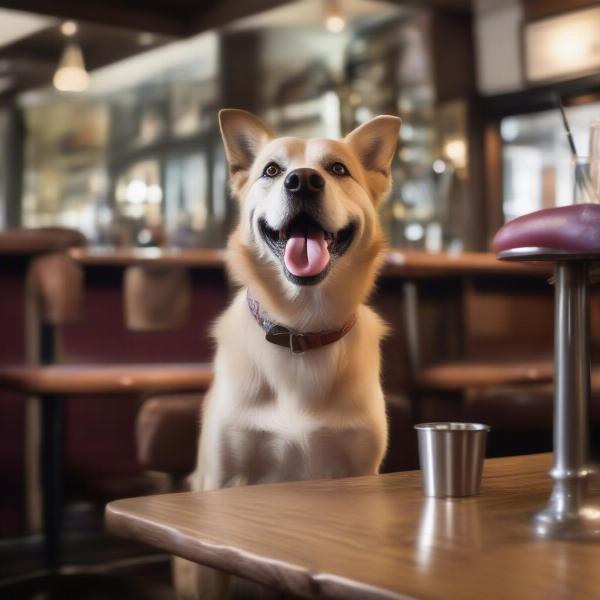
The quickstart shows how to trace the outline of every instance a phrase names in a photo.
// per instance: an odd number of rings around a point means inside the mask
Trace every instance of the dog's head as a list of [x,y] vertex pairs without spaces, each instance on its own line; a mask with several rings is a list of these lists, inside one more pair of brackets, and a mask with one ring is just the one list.
[[245,255],[245,271],[251,267],[259,278],[269,277],[288,296],[295,296],[308,286],[323,289],[333,285],[344,273],[352,278],[361,277],[360,268],[372,267],[371,284],[382,245],[382,239],[375,208],[390,187],[390,166],[398,140],[400,119],[392,116],[380,116],[357,128],[342,140],[318,139],[304,140],[289,137],[277,138],[271,128],[251,113],[239,110],[223,110],[218,114],[230,171],[232,189],[240,202],[240,222],[230,244]]

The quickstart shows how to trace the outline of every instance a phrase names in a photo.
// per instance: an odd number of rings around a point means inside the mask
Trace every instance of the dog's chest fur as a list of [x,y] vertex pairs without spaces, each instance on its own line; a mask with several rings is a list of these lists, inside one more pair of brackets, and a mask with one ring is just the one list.
[[225,462],[231,470],[231,476],[225,485],[244,483],[249,484],[295,480],[330,478],[349,476],[356,472],[355,457],[357,449],[367,446],[371,437],[367,428],[330,428],[326,426],[308,427],[303,435],[290,435],[290,430],[284,427],[268,431],[261,428],[240,428],[228,437],[223,449]]
[[[219,453],[218,475],[207,487],[288,480],[340,477],[368,472],[373,469],[367,465],[380,459],[381,431],[385,429],[385,417],[378,384],[378,363],[367,357],[357,366],[354,355],[360,334],[358,330],[348,335],[348,339],[301,355],[295,355],[266,341],[263,332],[254,321],[241,295],[227,311],[217,326],[219,349],[216,360],[216,382],[204,414],[203,440],[207,445],[206,452]],[[375,340],[373,356],[377,357],[377,340]],[[216,467],[214,462],[207,470],[214,473]],[[365,402],[365,396],[371,396],[371,402]]]

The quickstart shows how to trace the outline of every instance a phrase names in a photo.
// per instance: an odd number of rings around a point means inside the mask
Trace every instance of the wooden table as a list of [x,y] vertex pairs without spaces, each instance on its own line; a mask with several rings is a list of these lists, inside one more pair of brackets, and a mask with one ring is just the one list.
[[[551,485],[547,473],[551,460],[550,454],[487,460],[480,497],[446,500],[423,498],[419,471],[341,480],[281,484],[227,489],[204,493],[183,493],[115,501],[107,506],[106,519],[112,533],[136,539],[196,562],[213,566],[309,598],[356,600],[387,599],[465,600],[498,599],[587,599],[600,597],[600,541],[591,544],[537,540],[530,527],[530,514],[546,504]],[[600,502],[600,485],[592,490]]]

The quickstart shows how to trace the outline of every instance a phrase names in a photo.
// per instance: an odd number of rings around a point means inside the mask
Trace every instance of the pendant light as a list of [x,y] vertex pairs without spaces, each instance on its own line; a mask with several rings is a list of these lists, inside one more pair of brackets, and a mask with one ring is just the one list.
[[[60,61],[53,77],[53,85],[57,90],[65,92],[81,92],[86,90],[89,85],[89,76],[85,68],[85,64],[80,46],[74,41],[69,41],[64,48]],[[71,27],[65,27],[73,22],[65,22],[61,28],[61,30],[66,37],[72,37],[77,30],[77,26]]]
[[341,33],[346,27],[346,18],[342,10],[340,2],[337,0],[325,0],[323,7],[324,17],[324,23],[326,30],[332,33]]

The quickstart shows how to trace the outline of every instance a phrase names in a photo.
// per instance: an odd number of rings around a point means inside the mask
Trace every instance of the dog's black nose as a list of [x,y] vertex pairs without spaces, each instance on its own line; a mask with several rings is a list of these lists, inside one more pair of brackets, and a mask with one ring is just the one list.
[[325,181],[321,175],[316,170],[308,168],[300,168],[292,171],[286,176],[284,183],[285,188],[290,192],[302,194],[314,195],[322,191],[325,185]]

